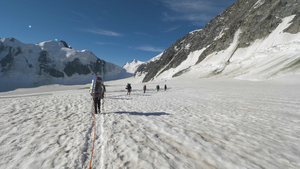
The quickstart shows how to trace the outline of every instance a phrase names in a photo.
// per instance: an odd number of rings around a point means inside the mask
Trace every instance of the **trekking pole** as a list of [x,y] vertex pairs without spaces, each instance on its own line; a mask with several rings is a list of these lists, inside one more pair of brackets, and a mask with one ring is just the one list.
[[104,96],[102,99],[102,109],[104,112]]

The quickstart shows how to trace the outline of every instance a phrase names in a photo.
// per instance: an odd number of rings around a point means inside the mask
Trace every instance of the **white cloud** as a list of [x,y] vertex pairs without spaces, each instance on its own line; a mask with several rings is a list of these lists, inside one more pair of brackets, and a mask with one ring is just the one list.
[[79,29],[85,32],[87,32],[95,34],[108,36],[119,37],[124,36],[123,34],[107,30],[99,29]]
[[96,41],[98,42],[94,42],[98,45],[112,45],[117,46],[118,44],[110,42],[104,42]]
[[219,14],[226,8],[236,0],[219,1],[221,0],[209,0],[211,1],[203,0],[157,0],[160,1],[168,10],[163,13],[165,22],[166,21],[188,21],[194,24],[199,24],[205,22],[205,23],[209,21]]
[[164,31],[165,33],[173,31],[179,28],[180,27],[182,26],[175,26],[173,27],[172,27]]
[[161,48],[157,48],[152,46],[139,46],[141,47],[137,47],[134,49],[142,50],[142,51],[157,52],[162,52],[165,50]]
[[165,12],[164,14],[163,12],[164,18],[164,20],[167,21],[174,21],[178,20],[185,21],[195,22],[202,21],[208,21],[212,19],[212,16],[206,14],[200,13],[191,13],[179,14],[175,14],[171,15],[171,14]]
[[209,1],[205,0],[162,0],[162,1],[165,5],[166,6],[170,9],[174,11],[180,12],[182,13],[199,12],[205,12],[215,10],[215,5]]

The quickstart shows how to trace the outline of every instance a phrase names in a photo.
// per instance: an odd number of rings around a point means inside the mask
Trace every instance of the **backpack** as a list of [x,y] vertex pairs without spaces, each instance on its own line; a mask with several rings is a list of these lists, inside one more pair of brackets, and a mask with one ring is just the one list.
[[102,86],[102,79],[99,77],[95,77],[92,81],[92,83],[90,93],[93,97],[101,97],[102,95],[102,89],[103,91]]
[[105,85],[102,83],[101,82],[102,94],[102,100],[104,98],[104,94],[106,91]]

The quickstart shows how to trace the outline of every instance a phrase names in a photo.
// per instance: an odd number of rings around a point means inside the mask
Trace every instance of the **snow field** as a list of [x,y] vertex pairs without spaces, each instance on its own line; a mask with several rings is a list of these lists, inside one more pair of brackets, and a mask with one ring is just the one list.
[[0,168],[71,168],[75,166],[81,167],[89,158],[90,133],[92,129],[91,123],[92,117],[86,114],[90,114],[90,109],[88,97],[85,96],[85,92],[78,91],[74,94],[70,92],[64,92],[60,91],[45,95],[39,94],[32,96],[19,97],[1,98],[1,128],[0,126],[1,136],[0,142],[1,150],[1,157]]
[[[96,137],[92,168],[140,168],[144,169],[157,168],[229,168],[300,168],[300,162],[300,136],[300,96],[299,84],[287,84],[275,81],[255,82],[221,79],[184,79],[180,78],[165,82],[155,82],[147,83],[147,92],[142,92],[143,83],[132,83],[133,90],[130,96],[126,96],[125,85],[133,79],[105,82],[107,90],[101,114],[96,114]],[[0,129],[0,168],[88,168],[94,133],[94,121],[92,111],[92,105],[88,91],[88,85],[84,86],[51,86],[41,89],[39,94],[36,89],[20,89],[21,97],[15,97],[17,92],[0,93],[1,118]],[[162,89],[158,92],[154,89],[158,83]],[[163,92],[163,87],[166,82],[168,90]]]

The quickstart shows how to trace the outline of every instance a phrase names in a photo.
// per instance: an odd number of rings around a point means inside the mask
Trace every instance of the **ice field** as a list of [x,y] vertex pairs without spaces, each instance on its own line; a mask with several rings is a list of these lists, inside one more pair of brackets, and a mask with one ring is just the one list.
[[[94,152],[92,162],[92,168],[103,169],[125,168],[136,169],[150,169],[154,168],[165,169],[174,168],[179,169],[220,168],[224,169],[243,168],[300,168],[300,83],[288,83],[284,80],[255,82],[223,79],[180,79],[147,83],[147,93],[142,92],[143,83],[136,83],[133,79],[105,82],[107,92],[102,109],[102,114],[96,114],[96,134]],[[90,85],[70,86],[53,85],[34,88],[20,89],[13,91],[0,93],[0,168],[11,169],[19,168],[24,169],[56,168],[87,169],[90,163],[94,133],[94,118],[91,99],[88,91]],[[125,87],[127,83],[132,83],[133,90],[130,96],[126,95]],[[158,93],[154,88],[157,84],[162,88]],[[163,90],[164,83],[168,85],[168,91]]]

